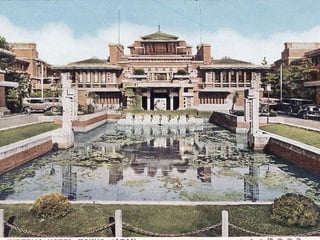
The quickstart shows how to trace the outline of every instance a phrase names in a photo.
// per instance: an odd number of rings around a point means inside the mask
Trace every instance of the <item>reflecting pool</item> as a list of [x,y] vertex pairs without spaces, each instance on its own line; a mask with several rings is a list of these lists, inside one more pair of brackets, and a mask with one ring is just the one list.
[[180,126],[171,127],[161,126],[121,127],[114,123],[108,123],[88,133],[82,133],[76,134],[76,144],[72,149],[53,151],[17,169],[1,175],[0,181],[1,199],[26,200],[33,200],[46,193],[53,192],[60,192],[72,200],[167,201],[271,201],[285,193],[290,192],[300,193],[308,196],[315,200],[320,201],[320,178],[313,175],[277,157],[259,152],[252,152],[247,149],[246,135],[235,134],[211,124],[206,124],[199,126]]

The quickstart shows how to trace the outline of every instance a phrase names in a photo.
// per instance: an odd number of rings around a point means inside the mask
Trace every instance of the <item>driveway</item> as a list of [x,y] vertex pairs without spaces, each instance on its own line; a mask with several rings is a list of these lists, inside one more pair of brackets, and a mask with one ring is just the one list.
[[15,127],[39,122],[39,116],[42,116],[42,114],[32,114],[28,115],[22,114],[16,114],[18,115],[5,116],[7,117],[0,118],[0,130],[11,128]]
[[317,130],[320,131],[320,122],[319,120],[303,119],[291,116],[284,115],[280,115],[279,118],[282,118],[284,124],[290,124],[304,127]]

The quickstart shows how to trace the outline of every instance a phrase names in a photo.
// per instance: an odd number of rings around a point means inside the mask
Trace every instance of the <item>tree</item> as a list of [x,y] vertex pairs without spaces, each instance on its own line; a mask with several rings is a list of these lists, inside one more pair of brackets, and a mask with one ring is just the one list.
[[30,92],[29,75],[25,73],[19,73],[15,71],[7,71],[5,76],[5,80],[8,81],[13,82],[17,82],[19,87],[15,88],[10,88],[7,92],[6,97],[6,101],[8,109],[12,112],[20,112],[20,111],[22,107],[22,99],[29,96]]
[[10,45],[9,44],[4,37],[0,36],[0,48],[10,51],[11,49]]
[[[315,90],[311,88],[304,87],[304,81],[309,80],[311,75],[318,71],[314,65],[307,59],[301,59],[303,60],[293,62],[288,66],[284,66],[282,69],[282,94],[284,98],[290,98],[294,97],[299,98],[306,98],[315,100]],[[271,84],[272,88],[271,97],[280,98],[280,68],[272,67],[265,77],[262,81],[263,85]]]
[[[10,56],[0,56],[0,69],[6,70],[5,77],[5,81],[18,83],[18,88],[11,88],[6,90],[6,101],[8,109],[12,112],[20,112],[22,105],[22,99],[30,95],[30,81],[28,73],[23,73],[17,72],[14,68],[13,63],[14,57],[9,55]],[[0,48],[8,51],[12,51],[10,45],[4,37],[0,36]]]
[[237,100],[239,96],[239,93],[237,92],[236,91],[232,98],[232,106],[230,112],[232,115],[234,112],[234,107]]
[[[8,56],[1,56],[0,54],[0,69],[5,70],[9,67],[12,61],[10,57]],[[0,49],[7,50],[7,51],[11,51],[11,48],[9,44],[4,37],[0,36]]]

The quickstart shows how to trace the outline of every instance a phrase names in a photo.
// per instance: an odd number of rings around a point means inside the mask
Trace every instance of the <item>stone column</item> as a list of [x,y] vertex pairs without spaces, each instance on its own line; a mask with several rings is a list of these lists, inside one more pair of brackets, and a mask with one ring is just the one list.
[[170,95],[170,110],[174,110],[174,96],[172,95]]
[[184,109],[185,108],[184,105],[184,98],[183,94],[184,92],[184,87],[181,87],[179,90],[179,104],[178,109]]
[[147,92],[147,109],[148,111],[151,110],[151,96],[150,89],[148,89]]
[[246,97],[245,102],[246,100],[245,109],[245,118],[248,123],[249,121],[248,142],[248,147],[253,149],[256,150],[260,150],[264,148],[268,141],[268,137],[259,130],[259,112],[260,78],[260,74],[254,74],[251,83],[251,88],[246,90]]
[[72,127],[72,120],[75,120],[77,116],[77,107],[76,90],[71,88],[71,79],[70,81],[69,76],[67,73],[63,73],[62,75],[61,73],[62,85],[62,101],[63,109],[62,124],[62,128],[58,134],[55,137],[53,141],[58,143],[59,148],[64,148],[64,149],[72,147],[74,143],[74,133]]

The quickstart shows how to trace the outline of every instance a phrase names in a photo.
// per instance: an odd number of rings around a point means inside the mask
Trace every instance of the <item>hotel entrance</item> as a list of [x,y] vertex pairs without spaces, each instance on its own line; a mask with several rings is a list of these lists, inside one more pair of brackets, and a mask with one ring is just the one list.
[[153,89],[148,89],[145,94],[142,94],[142,108],[145,110],[175,110],[179,108],[179,93],[178,89],[160,88],[151,88]]

